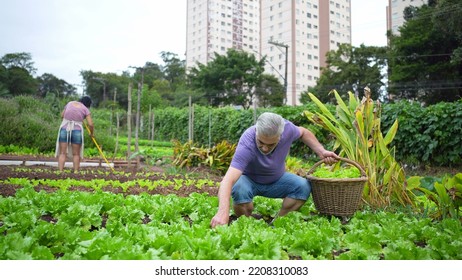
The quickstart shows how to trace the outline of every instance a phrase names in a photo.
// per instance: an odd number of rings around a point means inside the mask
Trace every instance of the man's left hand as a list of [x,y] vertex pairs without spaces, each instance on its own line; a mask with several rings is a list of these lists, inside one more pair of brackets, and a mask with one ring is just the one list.
[[322,159],[323,159],[325,163],[329,164],[329,165],[333,164],[337,162],[339,158],[339,156],[333,152],[329,151],[324,151],[322,154],[321,160]]

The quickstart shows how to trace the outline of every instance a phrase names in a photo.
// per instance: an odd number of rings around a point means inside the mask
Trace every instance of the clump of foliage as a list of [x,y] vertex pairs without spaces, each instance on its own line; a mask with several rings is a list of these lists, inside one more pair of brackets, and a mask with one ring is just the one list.
[[35,97],[25,96],[17,96],[11,99],[0,99],[0,119],[2,120],[0,124],[0,145],[8,145],[12,144],[23,147],[35,147],[40,152],[44,152],[54,150],[59,124],[59,114],[52,109],[49,104],[42,102],[38,102]]
[[459,173],[454,176],[447,175],[438,180],[430,180],[426,178],[418,176],[413,176],[408,179],[408,188],[416,193],[419,206],[423,208],[423,211],[429,212],[432,217],[437,219],[452,218],[458,219],[462,217],[462,173]]
[[178,141],[174,139],[174,157],[173,164],[182,167],[186,167],[207,166],[224,174],[230,164],[236,148],[236,144],[232,144],[226,141],[225,140],[210,148],[205,148],[202,146],[198,146],[191,141],[182,144]]
[[460,135],[462,135],[462,99],[457,102],[448,103],[444,102],[429,106],[423,106],[417,102],[401,101],[383,106],[382,119],[383,127],[391,127],[396,118],[399,123],[399,129],[392,143],[401,152],[395,156],[399,161],[417,165],[427,164],[428,165],[438,165],[442,166],[447,165],[457,166],[462,164],[462,148]]
[[388,146],[392,141],[398,129],[398,122],[395,121],[384,138],[381,129],[381,105],[379,101],[374,105],[369,88],[365,88],[365,95],[361,101],[349,91],[349,100],[347,104],[334,89],[333,93],[337,101],[336,115],[332,114],[324,104],[311,93],[309,95],[312,100],[320,109],[319,113],[304,111],[309,120],[331,132],[335,138],[334,150],[340,149],[339,155],[354,161],[363,166],[368,178],[363,193],[364,200],[373,207],[384,207],[396,202],[402,205],[413,204],[410,193],[405,187],[405,175],[403,169],[394,157],[394,148],[389,149]]

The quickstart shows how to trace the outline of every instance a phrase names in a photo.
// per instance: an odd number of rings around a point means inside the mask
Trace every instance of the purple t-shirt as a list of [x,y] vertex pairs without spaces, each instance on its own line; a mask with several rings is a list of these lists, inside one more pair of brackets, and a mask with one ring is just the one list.
[[301,137],[299,128],[289,121],[285,120],[285,126],[279,142],[274,150],[268,155],[263,155],[258,149],[256,142],[256,127],[252,126],[245,131],[240,138],[233,158],[230,165],[235,168],[243,172],[244,174],[257,183],[266,184],[272,183],[278,180],[285,172],[285,160],[289,152],[292,143]]
[[[80,102],[76,101],[72,101],[68,103],[67,103],[65,107],[64,108],[64,119],[81,122],[86,118],[86,116],[90,114],[90,112],[88,108]],[[75,126],[74,129],[77,130],[81,130],[80,126]],[[66,128],[67,126],[65,125],[61,128]]]

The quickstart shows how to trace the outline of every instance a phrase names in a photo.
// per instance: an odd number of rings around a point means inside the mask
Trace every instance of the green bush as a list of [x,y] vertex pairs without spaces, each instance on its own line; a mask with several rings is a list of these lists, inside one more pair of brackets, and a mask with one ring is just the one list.
[[59,122],[53,121],[53,115],[45,103],[39,102],[35,98],[28,96],[18,96],[12,99],[0,99],[0,114],[2,121],[0,124],[0,145],[5,145],[15,144],[16,146],[31,147],[37,148],[39,152],[46,152],[54,149],[57,135],[57,127]]
[[[264,112],[274,112],[279,114],[298,125],[306,127],[313,131],[321,142],[328,148],[332,145],[327,131],[313,125],[303,116],[303,110],[309,107],[314,110],[318,110],[312,105],[309,106],[295,107],[286,106],[275,108],[258,108],[256,114],[251,110],[244,110],[231,107],[213,108],[198,106],[194,106],[194,127],[193,138],[194,142],[200,145],[211,147],[223,141],[227,141],[231,143],[237,143],[242,133],[249,127],[253,125],[256,117]],[[155,110],[155,140],[168,141],[173,139],[183,143],[189,140],[188,126],[189,122],[189,108],[166,108]],[[299,140],[293,145],[291,153],[300,157],[315,157],[314,153]],[[143,131],[147,131],[150,129],[147,121],[145,121]],[[334,106],[328,107],[334,111]],[[148,116],[145,115],[144,119],[147,120]],[[147,137],[147,133],[142,135]]]
[[16,144],[17,137],[17,133],[15,131],[16,127],[14,122],[19,114],[19,105],[14,100],[10,99],[5,99],[1,98],[0,101],[0,145],[4,145],[4,146],[12,144]]
[[[453,166],[460,166],[462,162],[462,101],[451,103],[441,103],[426,107],[419,104],[402,101],[392,104],[382,104],[382,130],[386,133],[397,118],[399,123],[397,134],[391,145],[395,147],[396,153],[395,158],[401,162],[430,165]],[[0,145],[6,146],[12,144],[19,146],[39,148],[39,152],[49,152],[54,150],[62,108],[71,98],[60,99],[51,94],[43,100],[28,96],[18,96],[11,99],[0,98]],[[308,110],[313,112],[317,110],[313,103],[302,106],[286,106],[274,108],[257,108],[256,114],[251,110],[236,109],[232,107],[214,108],[194,106],[194,142],[204,146],[211,147],[225,140],[231,143],[237,143],[241,134],[254,123],[255,117],[266,111],[278,113],[295,124],[305,127],[313,131],[318,139],[327,149],[331,149],[333,142],[329,132],[310,123],[303,115],[303,111]],[[155,140],[168,142],[175,139],[184,144],[188,139],[189,109],[168,107],[153,110],[155,118]],[[127,137],[127,111],[106,109],[91,108],[92,116],[95,123],[95,136],[98,143],[104,150],[112,153],[115,148],[116,111],[119,115],[119,137]],[[298,140],[291,149],[291,155],[310,159],[316,157],[309,148]],[[148,113],[142,113],[139,135],[140,139],[148,139],[151,131]],[[134,142],[136,112],[132,114],[132,138]],[[95,147],[90,137],[85,137],[85,147]],[[325,104],[329,110],[335,114],[334,105]]]
[[456,166],[462,164],[462,100],[458,102],[448,103],[443,102],[428,107],[424,107],[417,103],[412,103],[403,101],[392,104],[383,105],[382,124],[383,129],[387,130],[395,119],[398,119],[399,125],[397,135],[392,143],[396,148],[397,153],[396,158],[402,161],[418,164],[423,164],[447,166]]

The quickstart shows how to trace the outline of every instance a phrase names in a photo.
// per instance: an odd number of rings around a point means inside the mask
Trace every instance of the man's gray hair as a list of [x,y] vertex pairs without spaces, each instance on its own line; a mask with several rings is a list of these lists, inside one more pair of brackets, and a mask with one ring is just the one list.
[[258,118],[256,122],[256,131],[257,135],[270,136],[268,137],[277,136],[281,136],[284,130],[285,121],[284,120],[280,115],[274,113],[266,112],[261,114]]

